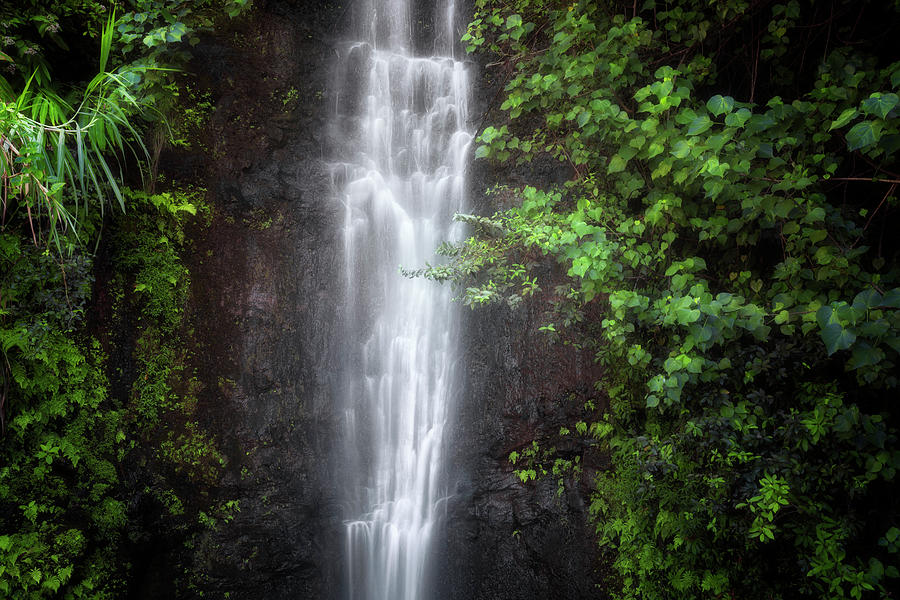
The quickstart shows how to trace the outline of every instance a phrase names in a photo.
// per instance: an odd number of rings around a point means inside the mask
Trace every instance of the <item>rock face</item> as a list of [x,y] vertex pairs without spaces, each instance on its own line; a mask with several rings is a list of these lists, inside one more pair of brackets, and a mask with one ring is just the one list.
[[[338,314],[342,282],[341,214],[326,165],[341,129],[329,126],[335,99],[331,91],[336,49],[348,24],[347,6],[310,0],[257,0],[253,14],[196,47],[192,69],[215,105],[206,141],[215,159],[207,164],[180,153],[163,157],[164,172],[173,179],[206,180],[214,212],[213,224],[204,231],[190,262],[194,288],[189,317],[202,346],[197,354],[197,374],[205,389],[200,394],[202,425],[214,434],[229,466],[215,493],[221,501],[238,500],[240,509],[232,522],[206,534],[192,550],[195,567],[205,575],[196,585],[205,597],[270,600],[305,598],[338,599],[343,531],[336,481],[341,468],[332,455],[339,420],[335,412]],[[468,377],[453,430],[449,474],[455,494],[448,504],[446,535],[435,556],[436,599],[485,600],[603,597],[594,587],[596,559],[585,516],[585,493],[590,471],[560,494],[555,479],[522,485],[506,459],[511,451],[552,436],[571,420],[598,375],[584,356],[547,347],[537,331],[541,315],[529,307],[513,312],[499,308],[468,314],[464,361]],[[480,172],[472,181],[474,194],[494,180],[514,177],[540,184],[561,176],[553,168],[516,174]],[[486,83],[475,93],[485,111],[496,88]],[[141,598],[176,597],[158,586],[135,594]],[[429,29],[427,2],[415,3],[424,32]]]
[[[184,177],[199,176],[206,181],[215,216],[191,262],[194,294],[190,309],[197,338],[206,345],[198,353],[198,375],[205,386],[200,398],[204,427],[213,432],[229,466],[215,493],[221,501],[238,500],[240,508],[233,521],[206,534],[193,550],[194,569],[204,574],[197,585],[206,596],[256,599],[334,598],[339,577],[341,526],[333,473],[340,467],[329,463],[336,427],[331,390],[335,348],[332,340],[340,294],[340,209],[332,197],[330,178],[323,158],[329,151],[330,69],[343,13],[336,4],[312,2],[258,2],[255,12],[195,48],[192,68],[215,105],[205,141],[215,160]],[[165,172],[177,178],[181,169],[196,166],[176,155],[165,160]]]
[[[572,428],[585,401],[593,398],[591,383],[597,378],[596,367],[575,352],[561,347],[549,348],[538,329],[542,315],[526,306],[514,311],[501,307],[470,314],[466,344],[467,385],[460,404],[450,464],[454,473],[455,493],[448,505],[447,544],[440,561],[442,599],[481,599],[485,600],[603,598],[602,590],[596,589],[598,558],[587,520],[585,501],[597,460],[574,442],[559,438],[560,427]],[[560,457],[586,456],[581,477],[563,476],[564,488],[553,475],[524,484],[514,472],[508,455],[529,448],[535,440],[543,450],[553,445]],[[553,459],[542,462],[549,472]]]

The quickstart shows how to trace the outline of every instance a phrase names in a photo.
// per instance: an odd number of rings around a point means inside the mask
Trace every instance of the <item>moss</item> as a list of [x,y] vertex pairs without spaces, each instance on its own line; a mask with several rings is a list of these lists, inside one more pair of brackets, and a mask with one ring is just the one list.
[[178,84],[174,82],[168,85],[168,90],[173,100],[177,102],[178,108],[169,118],[171,133],[170,143],[176,148],[187,150],[199,150],[205,152],[209,150],[202,141],[214,110],[211,94],[208,90],[199,90],[188,82],[182,82]]
[[[194,331],[185,321],[185,308],[190,297],[190,274],[182,258],[192,244],[185,231],[190,222],[210,223],[212,213],[203,201],[204,190],[197,188],[174,189],[153,195],[128,189],[133,208],[117,222],[112,261],[119,271],[113,281],[117,288],[113,293],[118,300],[117,319],[125,320],[127,315],[139,325],[131,357],[133,371],[125,413],[126,435],[133,449],[128,460],[142,468],[141,510],[146,516],[149,507],[156,507],[150,535],[174,536],[193,546],[193,538],[205,531],[203,515],[215,520],[220,512],[209,496],[227,463],[214,438],[197,420],[197,395],[204,385],[193,374],[191,363]],[[175,560],[179,572],[187,573],[179,586],[190,588],[194,579],[203,575],[193,567],[189,553]]]

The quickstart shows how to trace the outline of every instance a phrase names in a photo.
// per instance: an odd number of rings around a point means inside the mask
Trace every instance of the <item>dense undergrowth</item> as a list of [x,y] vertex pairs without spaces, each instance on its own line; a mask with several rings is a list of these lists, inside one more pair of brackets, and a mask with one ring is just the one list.
[[[213,439],[197,424],[196,407],[199,384],[191,372],[191,333],[183,319],[191,282],[181,258],[190,248],[186,224],[210,216],[201,190],[185,182],[161,184],[156,172],[160,149],[174,138],[184,146],[207,105],[184,107],[193,123],[166,119],[180,109],[179,98],[189,98],[177,76],[200,32],[247,7],[247,0],[161,2],[136,0],[108,5],[90,0],[67,0],[52,2],[20,2],[0,5],[0,178],[2,197],[0,240],[0,596],[12,598],[118,598],[127,595],[130,550],[156,534],[142,520],[155,511],[164,515],[166,534],[191,543],[191,536],[238,511],[235,501],[219,506],[205,493],[225,465]],[[180,583],[183,590],[199,575],[188,568]],[[105,259],[94,257],[99,246]],[[102,288],[93,284],[102,275]]]
[[[603,415],[586,406],[586,419],[559,432],[559,436],[583,435],[611,453],[612,467],[597,477],[590,508],[600,545],[616,574],[604,584],[617,598],[889,598],[900,582],[900,519],[897,501],[897,366],[900,349],[900,294],[896,236],[900,133],[900,64],[890,42],[898,36],[898,2],[725,0],[721,1],[558,2],[552,0],[476,1],[477,11],[464,38],[471,52],[491,52],[493,75],[506,83],[490,125],[481,131],[476,156],[504,163],[550,155],[569,167],[572,178],[560,188],[495,189],[516,206],[493,216],[463,216],[475,232],[465,243],[440,247],[450,262],[424,271],[431,278],[456,280],[468,305],[502,301],[514,306],[531,296],[547,304],[547,337],[593,353],[606,370],[597,392],[610,400]],[[542,439],[510,456],[522,480],[580,471],[579,457],[560,459],[548,451],[559,439]],[[535,265],[551,258],[567,272],[566,284],[542,290]]]

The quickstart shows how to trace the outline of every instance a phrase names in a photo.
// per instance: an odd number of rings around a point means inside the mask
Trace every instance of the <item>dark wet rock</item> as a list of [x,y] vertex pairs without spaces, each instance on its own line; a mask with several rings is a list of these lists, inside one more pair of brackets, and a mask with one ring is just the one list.
[[[341,10],[329,2],[258,1],[251,15],[228,25],[196,47],[190,69],[197,75],[195,85],[209,94],[215,108],[202,141],[213,157],[198,166],[197,155],[174,150],[163,156],[162,169],[171,179],[205,183],[214,214],[210,228],[196,231],[195,252],[189,259],[193,291],[187,315],[198,342],[194,366],[201,385],[198,413],[201,424],[212,436],[228,463],[220,481],[204,500],[216,506],[236,499],[240,509],[232,519],[201,535],[187,551],[177,546],[182,540],[150,539],[143,548],[155,554],[155,560],[135,565],[135,580],[156,583],[136,586],[131,596],[146,599],[189,597],[274,600],[304,598],[335,598],[339,576],[341,525],[333,474],[339,467],[329,463],[336,429],[332,386],[335,310],[339,303],[339,207],[332,197],[327,167],[330,69],[339,37]],[[174,589],[175,578],[187,581],[180,568],[199,574],[190,590]]]
[[469,314],[465,347],[468,378],[453,431],[450,463],[455,494],[448,503],[446,545],[438,551],[438,598],[483,600],[605,598],[603,591],[595,587],[599,579],[597,550],[587,518],[587,497],[599,458],[586,453],[583,474],[576,482],[568,478],[561,490],[553,477],[524,484],[514,473],[508,457],[511,451],[520,452],[535,440],[545,447],[552,441],[563,456],[569,450],[558,443],[560,427],[572,427],[585,400],[594,399],[592,384],[600,374],[589,359],[568,348],[547,346],[539,330],[541,314],[526,306],[514,310],[498,307]]

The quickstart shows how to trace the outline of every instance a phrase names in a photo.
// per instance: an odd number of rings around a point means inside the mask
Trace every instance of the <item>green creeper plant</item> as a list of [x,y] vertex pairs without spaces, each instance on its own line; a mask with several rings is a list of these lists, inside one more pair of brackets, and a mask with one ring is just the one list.
[[[530,185],[500,191],[515,207],[489,217],[462,217],[477,226],[469,240],[439,249],[450,262],[423,270],[422,275],[455,282],[470,305],[501,301],[515,307],[527,293],[548,306],[544,330],[553,339],[592,352],[607,371],[599,386],[610,399],[610,409],[585,428],[585,436],[611,453],[613,468],[598,477],[591,508],[599,540],[617,574],[608,584],[620,598],[834,598],[887,597],[900,567],[886,535],[900,520],[895,503],[879,511],[897,472],[896,419],[888,399],[895,389],[900,329],[900,283],[896,245],[884,232],[896,223],[897,153],[900,142],[900,64],[867,37],[896,16],[896,5],[728,0],[713,8],[699,1],[616,3],[481,0],[464,40],[471,50],[488,49],[504,85],[498,111],[479,134],[476,158],[521,164],[549,157],[569,169],[570,181],[553,189]],[[556,262],[565,276],[542,282],[537,264]],[[832,42],[830,31],[854,44]]]

